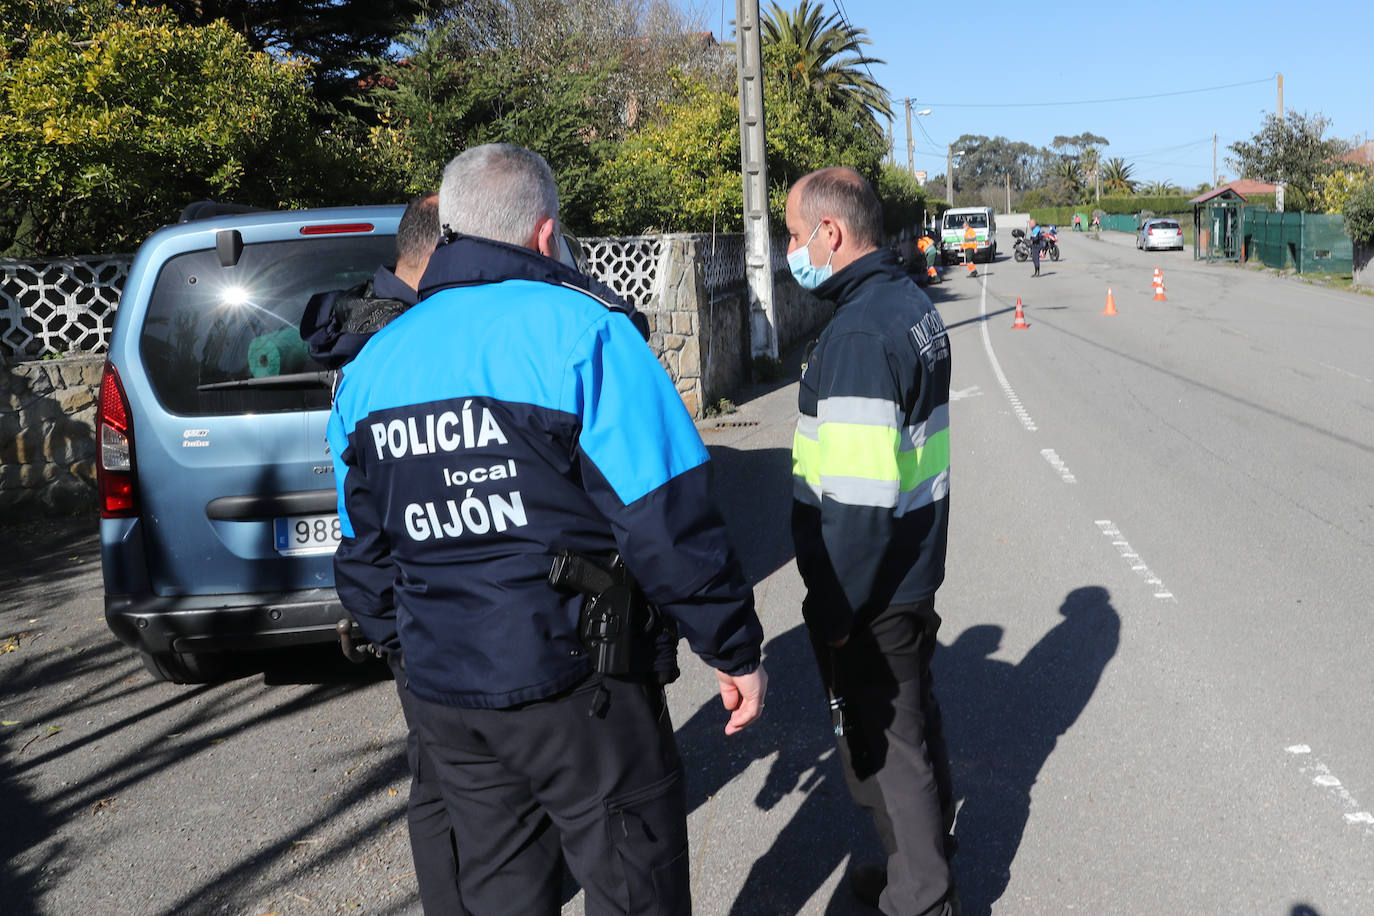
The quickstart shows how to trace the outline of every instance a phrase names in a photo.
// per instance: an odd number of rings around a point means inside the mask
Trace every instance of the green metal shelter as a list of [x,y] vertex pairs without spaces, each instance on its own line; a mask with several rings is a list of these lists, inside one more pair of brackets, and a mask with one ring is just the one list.
[[1230,187],[1222,187],[1198,196],[1188,202],[1193,205],[1194,223],[1194,260],[1238,262],[1242,260],[1242,210],[1247,198]]

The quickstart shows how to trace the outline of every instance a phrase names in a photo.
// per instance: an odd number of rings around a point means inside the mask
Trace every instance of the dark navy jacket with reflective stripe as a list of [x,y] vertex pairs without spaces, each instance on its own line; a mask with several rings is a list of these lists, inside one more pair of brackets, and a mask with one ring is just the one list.
[[816,296],[836,302],[837,311],[820,336],[805,365],[799,389],[799,419],[793,447],[794,497],[792,525],[798,568],[808,588],[804,611],[810,630],[831,643],[891,603],[916,601],[932,596],[944,579],[948,525],[950,352],[946,332],[939,315],[890,250],[880,249],[855,260],[816,289]]
[[674,618],[691,646],[708,664],[731,673],[746,673],[759,663],[761,635],[750,592],[708,496],[707,453],[674,387],[630,320],[580,289],[555,284],[558,264],[525,249],[462,237],[437,249],[421,284],[421,302],[378,332],[344,369],[329,426],[344,537],[336,557],[336,583],[342,602],[370,637],[398,633],[412,691],[425,699],[450,705],[502,708],[554,695],[581,680],[591,669],[575,632],[582,597],[556,593],[545,581],[553,554],[565,547],[595,554],[619,548],[650,599]]

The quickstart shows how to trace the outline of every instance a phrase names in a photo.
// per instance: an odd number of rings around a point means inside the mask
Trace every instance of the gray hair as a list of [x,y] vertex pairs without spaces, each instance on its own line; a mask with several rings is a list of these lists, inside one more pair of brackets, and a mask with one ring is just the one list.
[[854,169],[847,167],[830,167],[815,171],[803,177],[798,184],[798,209],[803,218],[810,224],[818,223],[824,217],[839,218],[860,247],[877,247],[882,245],[884,236],[882,206],[870,184]]
[[439,220],[445,230],[486,238],[521,246],[528,245],[539,222],[547,218],[556,218],[558,213],[558,191],[552,172],[543,158],[530,150],[510,144],[494,143],[469,148],[450,161],[444,169],[439,195]]

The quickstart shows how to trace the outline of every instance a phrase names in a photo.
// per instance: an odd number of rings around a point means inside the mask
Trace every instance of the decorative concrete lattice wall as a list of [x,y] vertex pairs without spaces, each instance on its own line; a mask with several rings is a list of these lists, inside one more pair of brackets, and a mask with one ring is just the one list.
[[133,258],[127,254],[38,261],[0,260],[0,361],[36,359],[72,353],[100,352],[106,349],[119,297]]

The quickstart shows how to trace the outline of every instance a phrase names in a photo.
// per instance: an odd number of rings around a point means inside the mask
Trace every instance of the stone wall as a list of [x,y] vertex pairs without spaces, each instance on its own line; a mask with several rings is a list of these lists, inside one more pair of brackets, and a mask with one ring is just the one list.
[[[708,292],[704,280],[704,247],[709,244],[708,236],[668,236],[655,275],[652,297],[640,308],[650,320],[650,345],[664,366],[692,415],[700,419],[707,408],[751,380],[751,351],[748,289],[742,282]],[[808,340],[831,315],[833,308],[800,288],[785,271],[777,272],[774,279],[775,315],[780,352],[784,353]]]
[[95,421],[103,356],[94,355],[0,365],[0,521],[37,516],[60,516],[92,511],[96,508],[95,464],[96,456]]

